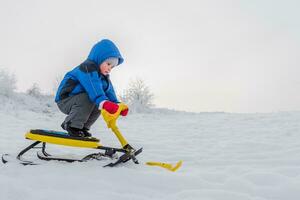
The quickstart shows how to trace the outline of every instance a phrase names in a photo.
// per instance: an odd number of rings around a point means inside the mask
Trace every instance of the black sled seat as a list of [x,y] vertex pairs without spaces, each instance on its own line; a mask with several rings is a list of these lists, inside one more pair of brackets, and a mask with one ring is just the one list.
[[28,139],[41,142],[54,144],[68,146],[76,147],[91,148],[97,148],[101,145],[99,139],[92,137],[85,138],[68,136],[68,133],[59,131],[48,130],[38,129],[33,129],[26,133],[25,138]]

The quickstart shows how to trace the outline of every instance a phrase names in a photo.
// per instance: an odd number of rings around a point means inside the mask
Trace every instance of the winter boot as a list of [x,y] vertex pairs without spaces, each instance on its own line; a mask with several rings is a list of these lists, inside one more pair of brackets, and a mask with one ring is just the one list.
[[91,137],[92,135],[89,131],[88,133],[89,129],[84,127],[83,126],[82,132],[84,133],[84,137]]
[[85,137],[85,133],[80,129],[68,126],[67,125],[66,129],[69,135],[73,137]]

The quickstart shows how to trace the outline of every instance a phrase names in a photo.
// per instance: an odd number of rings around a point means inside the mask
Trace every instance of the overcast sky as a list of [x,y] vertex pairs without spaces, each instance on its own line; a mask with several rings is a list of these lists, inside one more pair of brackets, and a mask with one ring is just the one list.
[[189,111],[266,112],[300,110],[300,55],[300,5],[299,1],[253,0],[218,0],[195,0],[173,1],[153,0],[149,1],[135,0],[118,1],[86,0],[79,1],[73,0],[0,0],[0,67],[8,69],[16,74],[20,91],[25,91],[34,83],[38,83],[44,92],[52,92],[55,79],[62,76],[85,60],[92,46],[101,39],[108,38],[115,42],[125,59],[124,63],[112,71],[111,78],[118,93],[122,92],[131,80],[138,77],[144,80],[154,94],[156,106]]

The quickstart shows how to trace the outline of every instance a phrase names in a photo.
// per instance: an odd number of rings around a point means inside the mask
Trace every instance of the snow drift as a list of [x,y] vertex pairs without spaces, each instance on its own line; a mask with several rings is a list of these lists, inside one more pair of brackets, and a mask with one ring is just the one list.
[[[284,199],[295,200],[300,199],[300,140],[299,136],[300,128],[300,112],[287,112],[259,114],[205,113],[166,112],[162,109],[156,112],[140,114],[132,114],[119,120],[119,128],[130,143],[134,146],[144,148],[144,152],[139,156],[140,166],[129,162],[118,168],[102,168],[101,161],[93,161],[85,163],[72,163],[40,161],[41,165],[27,167],[12,163],[5,165],[0,164],[0,199],[17,200],[21,198],[25,200],[50,200],[63,198],[77,200],[97,198],[115,200],[123,199],[134,200],[154,199],[237,200],[280,200]],[[16,93],[14,97],[1,96],[0,119],[1,123],[0,146],[0,154],[7,153],[16,153],[31,142],[24,139],[24,134],[28,129],[37,128],[60,130],[60,124],[65,116],[57,110],[51,97],[39,98]],[[94,136],[101,139],[102,143],[114,146],[119,145],[117,140],[101,119],[96,122],[92,130]],[[65,155],[78,156],[91,151],[90,149],[79,149],[54,145],[49,145],[49,151],[58,155]],[[161,161],[173,163],[183,159],[183,166],[175,173],[156,167],[150,167],[142,163],[149,161]]]

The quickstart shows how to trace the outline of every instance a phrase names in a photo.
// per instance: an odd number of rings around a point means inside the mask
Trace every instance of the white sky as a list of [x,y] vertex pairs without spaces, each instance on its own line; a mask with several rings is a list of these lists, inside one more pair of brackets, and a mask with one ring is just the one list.
[[19,90],[24,91],[37,82],[45,92],[52,92],[55,80],[85,60],[92,46],[101,39],[108,38],[116,43],[125,59],[125,63],[113,70],[111,77],[117,91],[121,93],[131,79],[138,77],[143,79],[155,95],[155,104],[159,107],[165,107],[190,111],[264,112],[300,110],[300,57],[300,18],[298,1],[242,0],[171,1],[155,0],[148,1],[134,0],[105,1],[99,0],[84,0],[80,1],[70,0],[0,0],[0,67],[8,69],[17,75]]

